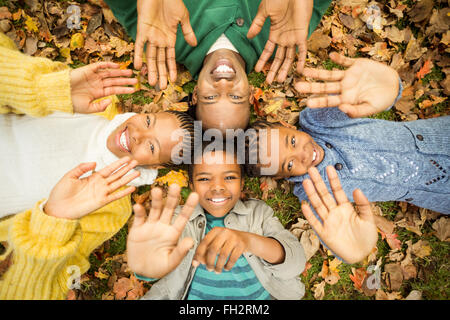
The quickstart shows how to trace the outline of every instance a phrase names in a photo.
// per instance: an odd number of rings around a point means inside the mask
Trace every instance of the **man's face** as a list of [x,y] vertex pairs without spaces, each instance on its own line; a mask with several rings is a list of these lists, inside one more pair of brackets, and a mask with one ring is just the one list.
[[[264,156],[268,157],[269,163],[265,163],[262,167],[269,167],[274,163],[277,169],[275,176],[280,177],[300,176],[306,174],[309,168],[313,166],[317,166],[324,158],[324,150],[315,142],[311,136],[304,132],[282,126],[267,129],[267,139],[265,134],[259,134],[259,148],[261,148],[261,152]],[[277,136],[274,130],[278,130],[278,137],[274,142],[270,137],[273,135]]]
[[206,129],[214,128],[222,130],[229,129],[246,128],[249,120],[250,112],[250,105],[253,100],[252,90],[249,85],[245,69],[245,63],[239,55],[230,50],[224,49],[220,49],[212,53],[206,57],[203,67],[200,73],[196,88],[193,95],[193,103],[197,105],[196,112],[197,119],[202,121],[202,125]]
[[226,164],[226,157],[224,151],[217,151],[215,152],[208,152],[203,155],[201,164],[195,164],[193,170],[191,187],[199,196],[199,203],[207,212],[216,217],[221,217],[227,214],[234,206],[240,197],[243,186],[243,181],[240,167],[235,161],[230,164]]
[[149,165],[150,167],[157,168],[162,164],[170,161],[172,148],[182,140],[182,137],[172,140],[171,135],[175,130],[180,129],[180,125],[179,121],[175,115],[166,112],[139,114],[133,116],[116,128],[110,135],[107,140],[107,147],[113,154],[120,158],[128,155],[133,160],[137,160],[139,165]]

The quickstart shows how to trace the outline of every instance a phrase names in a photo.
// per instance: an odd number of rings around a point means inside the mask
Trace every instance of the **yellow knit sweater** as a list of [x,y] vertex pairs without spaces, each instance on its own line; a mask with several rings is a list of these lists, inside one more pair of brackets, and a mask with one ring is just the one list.
[[[132,212],[130,195],[108,205],[78,220],[70,220],[57,218],[46,215],[40,208],[41,200],[33,208],[12,216],[6,217],[0,220],[0,242],[6,243],[7,251],[0,256],[0,261],[4,264],[0,268],[0,300],[7,299],[65,299],[72,279],[78,269],[81,275],[89,269],[88,257],[93,250],[120,230],[129,218]],[[0,113],[12,112],[28,114],[34,116],[43,116],[53,111],[72,112],[70,89],[69,68],[63,64],[45,59],[27,56],[19,52],[12,41],[0,32]],[[12,258],[12,262],[3,274],[6,258]]]

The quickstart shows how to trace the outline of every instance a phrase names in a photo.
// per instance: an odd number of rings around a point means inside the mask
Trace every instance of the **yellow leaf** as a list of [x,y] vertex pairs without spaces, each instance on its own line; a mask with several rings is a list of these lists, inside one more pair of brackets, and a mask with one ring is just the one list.
[[187,173],[185,170],[175,171],[172,170],[169,172],[164,176],[157,178],[156,181],[162,184],[168,184],[168,186],[172,185],[173,184],[177,184],[181,187],[186,187],[188,186],[188,182]]
[[71,63],[73,62],[71,58],[70,49],[68,48],[61,48],[60,51],[61,57],[62,55],[65,59],[66,57],[66,63]]
[[19,20],[22,16],[23,15],[23,11],[24,10],[20,9],[18,11],[12,14],[12,17],[14,21],[15,21]]
[[38,32],[38,25],[30,16],[26,15],[26,19],[25,24],[28,31],[33,32]]
[[72,51],[79,48],[83,48],[84,46],[84,38],[82,34],[81,33],[77,33],[72,35],[70,43],[70,50]]
[[266,114],[274,113],[275,112],[281,108],[284,102],[284,99],[282,98],[276,98],[271,100],[270,100],[267,106],[263,109]]
[[108,279],[110,276],[100,271],[98,271],[94,273],[97,278],[102,279]]
[[341,261],[336,258],[333,259],[335,260],[330,261],[329,264],[329,269],[334,272],[339,273],[339,271],[338,266],[342,264],[342,261]]

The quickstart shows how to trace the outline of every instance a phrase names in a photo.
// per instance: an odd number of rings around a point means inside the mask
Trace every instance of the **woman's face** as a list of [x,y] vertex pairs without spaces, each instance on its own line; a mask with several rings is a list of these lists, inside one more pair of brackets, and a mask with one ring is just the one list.
[[180,129],[180,122],[174,114],[163,112],[158,113],[140,114],[133,116],[116,128],[110,135],[107,140],[107,147],[113,154],[120,158],[128,155],[133,160],[137,160],[139,165],[146,165],[156,168],[160,165],[171,161],[171,150],[182,140],[182,136],[177,136],[172,140],[172,135],[176,130]]

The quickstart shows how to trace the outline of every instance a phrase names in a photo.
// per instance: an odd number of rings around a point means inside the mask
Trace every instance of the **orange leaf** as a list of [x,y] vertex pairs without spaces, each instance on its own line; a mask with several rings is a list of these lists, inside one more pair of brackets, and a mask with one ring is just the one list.
[[422,68],[416,73],[416,77],[420,80],[421,79],[426,75],[431,72],[433,65],[431,61],[432,60],[426,60]]
[[362,284],[366,275],[366,270],[365,268],[361,268],[357,269],[352,268],[352,271],[353,275],[349,275],[350,279],[352,280],[356,289],[361,290],[362,288]]

